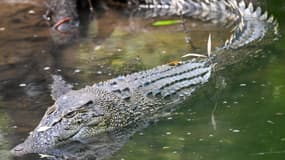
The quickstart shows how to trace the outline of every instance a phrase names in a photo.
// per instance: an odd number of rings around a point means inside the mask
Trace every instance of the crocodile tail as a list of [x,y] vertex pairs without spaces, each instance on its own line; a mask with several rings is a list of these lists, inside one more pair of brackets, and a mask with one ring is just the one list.
[[133,14],[137,16],[142,16],[148,18],[158,17],[165,16],[182,16],[189,17],[203,21],[207,21],[213,23],[217,23],[222,24],[227,26],[231,26],[239,19],[239,15],[237,11],[233,9],[230,3],[227,3],[227,0],[137,0],[138,8]]
[[253,4],[249,1],[248,6],[244,0],[241,0],[239,3],[235,0],[229,0],[228,2],[230,3],[239,11],[240,15],[240,20],[239,25],[236,26],[231,36],[225,43],[223,47],[223,48],[227,48],[236,49],[251,43],[252,42],[263,39],[266,34],[268,34],[268,31],[273,31],[275,35],[278,35],[278,25],[277,21],[272,17],[274,16],[269,16],[267,12],[262,12],[261,8],[260,7],[254,8]]

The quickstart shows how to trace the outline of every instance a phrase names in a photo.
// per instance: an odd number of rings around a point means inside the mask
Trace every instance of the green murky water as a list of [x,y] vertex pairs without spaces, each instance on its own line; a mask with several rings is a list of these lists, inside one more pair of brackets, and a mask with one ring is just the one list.
[[[41,23],[40,15],[32,14],[31,10],[41,14],[44,9],[39,9],[33,4],[19,4],[13,9],[6,9],[10,4],[2,3],[0,28],[4,28],[0,33],[0,159],[38,159],[37,156],[14,158],[9,155],[9,151],[14,145],[23,141],[31,130],[36,126],[48,106],[53,103],[49,95],[50,74],[55,73],[63,75],[68,82],[75,84],[77,88],[100,81],[112,78],[118,75],[146,69],[176,60],[189,51],[194,52],[201,52],[205,51],[208,34],[212,33],[214,47],[221,45],[228,35],[218,26],[192,21],[187,22],[187,26],[191,28],[190,36],[193,40],[193,46],[186,45],[184,28],[180,25],[165,27],[154,27],[150,25],[155,20],[134,19],[131,24],[129,19],[114,12],[103,15],[102,19],[90,24],[87,36],[70,46],[62,47],[55,46],[45,25]],[[283,126],[285,119],[285,40],[282,36],[280,40],[269,46],[260,46],[263,55],[245,62],[241,68],[236,64],[219,73],[214,79],[192,98],[183,103],[175,113],[162,119],[143,130],[136,133],[111,159],[135,160],[139,159],[192,160],[202,159],[235,160],[241,159],[258,160],[283,160],[285,156],[285,130]],[[285,4],[282,0],[267,1],[265,6],[278,20],[280,24],[280,34],[284,34],[285,25],[283,20],[285,12]],[[102,39],[94,44],[92,39],[95,35]],[[219,85],[223,82],[223,87],[218,89],[212,86]],[[111,24],[103,19],[112,19]]]

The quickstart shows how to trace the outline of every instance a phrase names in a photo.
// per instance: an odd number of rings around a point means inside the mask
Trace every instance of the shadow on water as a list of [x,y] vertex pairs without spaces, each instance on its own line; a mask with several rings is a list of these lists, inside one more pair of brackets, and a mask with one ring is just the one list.
[[[118,75],[146,69],[178,59],[187,52],[205,53],[208,34],[212,32],[213,46],[220,46],[227,38],[230,30],[217,25],[208,24],[193,20],[186,20],[187,32],[182,24],[160,27],[155,27],[151,25],[159,19],[146,19],[138,17],[131,18],[124,13],[117,10],[111,10],[98,14],[95,21],[86,20],[81,32],[74,42],[68,45],[56,45],[55,42],[65,40],[70,41],[61,35],[52,35],[40,16],[45,12],[44,7],[39,2],[15,4],[1,3],[0,22],[0,149],[1,159],[38,159],[38,155],[30,155],[25,157],[13,158],[9,156],[9,149],[25,139],[28,134],[38,123],[48,106],[52,103],[49,86],[51,73],[59,73],[79,88],[86,85],[112,78]],[[62,149],[68,154],[76,153],[78,157],[91,158],[95,155],[99,157],[109,156],[110,152],[115,152],[127,143],[112,159],[265,159],[284,159],[285,130],[281,128],[284,121],[284,84],[284,50],[282,46],[284,39],[279,44],[266,47],[262,57],[245,62],[247,67],[235,67],[222,72],[216,81],[212,82],[194,97],[182,105],[178,111],[136,134],[131,140],[126,140],[142,127],[133,126],[127,129],[104,134],[85,143],[76,143]],[[282,17],[285,5],[280,2],[281,9],[276,15]],[[191,36],[193,44],[188,44],[184,41],[186,36]],[[213,129],[213,118],[216,124],[216,130]],[[217,89],[212,86],[219,86],[224,89]],[[267,2],[268,8],[273,2]],[[282,22],[280,30],[284,29]],[[236,72],[240,76],[235,76]]]

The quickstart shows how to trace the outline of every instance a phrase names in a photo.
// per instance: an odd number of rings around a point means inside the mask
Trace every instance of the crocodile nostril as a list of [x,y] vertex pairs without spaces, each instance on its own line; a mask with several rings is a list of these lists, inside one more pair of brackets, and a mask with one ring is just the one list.
[[17,146],[10,151],[12,154],[12,155],[16,156],[20,156],[24,154],[25,150],[24,152],[24,147],[21,146],[23,145],[19,145]]

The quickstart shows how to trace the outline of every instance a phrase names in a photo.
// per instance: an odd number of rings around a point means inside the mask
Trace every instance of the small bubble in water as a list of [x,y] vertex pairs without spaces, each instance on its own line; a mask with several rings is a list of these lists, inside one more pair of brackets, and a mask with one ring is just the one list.
[[274,114],[277,116],[283,116],[285,114],[281,112],[278,112]]
[[248,86],[245,84],[240,84],[241,88],[242,87]]
[[211,134],[210,133],[209,137],[213,137],[215,135]]
[[182,141],[186,140],[182,137],[178,138],[178,140]]
[[24,83],[19,84],[20,87],[26,87],[26,84]]
[[99,44],[98,46],[94,47],[94,50],[100,50],[102,48]]
[[117,49],[118,52],[122,52],[122,49],[118,48],[120,49]]
[[81,72],[81,70],[79,69],[75,69],[74,72],[77,73]]
[[140,132],[139,135],[143,136],[145,134],[142,132]]
[[188,135],[192,135],[192,133],[190,132],[185,133]]
[[171,117],[166,118],[169,120],[170,120],[174,119]]
[[265,121],[270,124],[275,124],[273,121],[269,120]]
[[7,29],[4,27],[0,27],[0,31],[5,31]]
[[34,14],[37,13],[33,10],[29,10],[28,13],[30,14]]
[[51,69],[50,68],[50,67],[47,66],[47,67],[42,68],[46,71]]
[[169,132],[166,132],[166,135],[171,135],[173,133]]
[[237,129],[233,129],[232,132],[235,133],[239,133],[241,131]]
[[97,71],[97,74],[102,74],[102,71]]
[[16,129],[19,127],[15,126],[17,125],[13,126],[10,128]]

